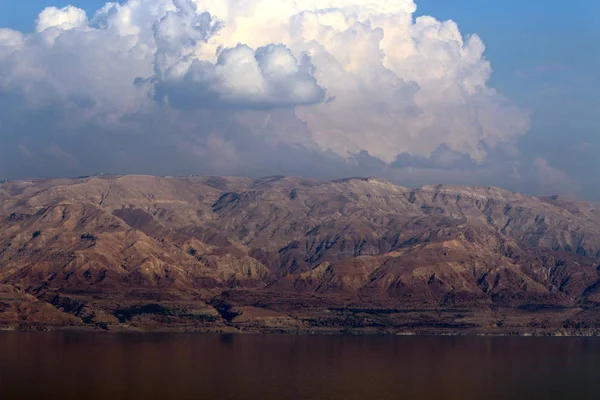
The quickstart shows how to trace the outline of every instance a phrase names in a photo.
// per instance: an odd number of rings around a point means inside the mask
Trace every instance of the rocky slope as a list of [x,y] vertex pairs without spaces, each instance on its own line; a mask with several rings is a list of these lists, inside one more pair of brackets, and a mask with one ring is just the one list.
[[559,197],[535,198],[490,187],[429,186],[418,189],[403,188],[379,179],[351,179],[330,182],[284,177],[256,179],[220,177],[161,178],[146,176],[101,176],[76,179],[7,182],[0,185],[0,326],[9,329],[87,328],[104,329],[301,332],[330,332],[347,331],[400,333],[596,333],[600,330],[600,206]]

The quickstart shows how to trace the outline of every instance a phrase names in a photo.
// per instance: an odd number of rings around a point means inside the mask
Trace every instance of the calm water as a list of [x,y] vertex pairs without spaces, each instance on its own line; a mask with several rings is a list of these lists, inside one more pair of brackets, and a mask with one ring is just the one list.
[[546,399],[600,399],[600,340],[573,338],[505,338],[286,336],[161,335],[65,333],[0,333],[0,399],[317,399]]

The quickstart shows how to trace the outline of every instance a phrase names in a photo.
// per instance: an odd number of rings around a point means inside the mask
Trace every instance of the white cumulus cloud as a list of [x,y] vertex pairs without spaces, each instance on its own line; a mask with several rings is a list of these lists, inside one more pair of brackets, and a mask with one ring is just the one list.
[[232,47],[219,46],[214,52],[216,59],[213,63],[210,57],[202,57],[196,50],[206,44],[213,37],[218,36],[224,22],[211,16],[209,11],[200,12],[195,4],[190,0],[179,0],[174,2],[175,10],[169,12],[153,25],[156,47],[155,66],[155,76],[150,80],[155,85],[159,100],[189,108],[194,107],[199,108],[227,104],[242,108],[291,106],[316,103],[323,99],[324,90],[317,85],[316,80],[312,75],[312,66],[306,54],[302,54],[299,61],[284,44],[268,44],[254,50],[247,45],[239,43]]
[[[150,137],[169,140],[188,156],[213,154],[223,147],[226,157],[264,158],[258,149],[272,144],[303,155],[305,150],[348,165],[370,158],[368,164],[393,168],[406,168],[411,162],[423,166],[451,168],[454,159],[458,168],[474,168],[498,157],[499,150],[508,148],[528,130],[529,115],[487,85],[493,69],[484,56],[485,47],[478,35],[464,35],[454,21],[441,21],[429,16],[414,17],[417,7],[413,0],[130,0],[107,3],[91,16],[74,6],[45,8],[38,16],[35,31],[29,33],[0,28],[0,132],[5,148],[26,149],[31,156],[39,146],[41,154],[61,146],[71,146],[69,153],[78,158],[76,142],[93,148],[101,139],[109,152],[113,145],[115,154],[127,154],[142,167],[148,160],[136,159],[126,136],[114,136],[118,132],[144,132]],[[276,166],[302,157],[279,157]],[[445,154],[444,162],[426,161]]]
[[36,22],[36,32],[42,32],[50,28],[55,28],[65,30],[81,27],[87,24],[87,16],[84,10],[72,6],[68,6],[63,8],[49,7],[45,9],[40,13]]

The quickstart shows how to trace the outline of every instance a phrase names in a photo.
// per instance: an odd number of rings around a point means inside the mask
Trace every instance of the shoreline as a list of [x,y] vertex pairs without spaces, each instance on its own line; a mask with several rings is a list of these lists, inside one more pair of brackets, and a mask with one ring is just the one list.
[[91,326],[62,326],[40,325],[21,325],[19,326],[0,326],[0,333],[91,333],[120,334],[140,334],[144,335],[161,334],[210,334],[243,336],[250,335],[279,336],[345,336],[416,337],[438,337],[442,336],[451,337],[525,337],[556,337],[571,338],[575,337],[588,338],[600,337],[600,332],[595,330],[568,331],[568,330],[520,332],[516,331],[498,332],[472,331],[468,332],[454,331],[429,331],[425,330],[405,331],[358,329],[285,330],[281,329],[244,330],[231,327],[227,329],[219,329],[184,327],[173,328],[163,327],[149,328],[120,326],[112,329],[103,329]]

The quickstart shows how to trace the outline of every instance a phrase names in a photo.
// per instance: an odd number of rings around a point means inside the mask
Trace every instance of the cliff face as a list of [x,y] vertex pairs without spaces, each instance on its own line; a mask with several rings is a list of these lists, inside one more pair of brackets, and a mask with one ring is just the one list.
[[330,182],[281,177],[258,179],[215,177],[161,178],[145,176],[127,176],[14,182],[0,184],[0,326],[30,328],[74,326],[113,329],[170,329],[284,331],[330,331],[349,330],[393,332],[472,332],[505,333],[596,332],[600,326],[600,206],[561,198],[534,198],[494,188],[439,186],[408,189],[377,179],[352,179]]

